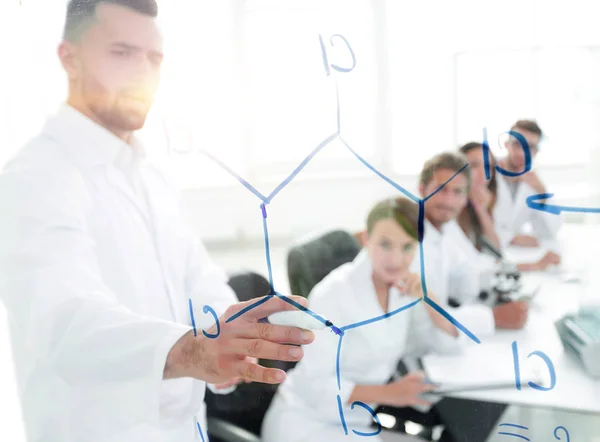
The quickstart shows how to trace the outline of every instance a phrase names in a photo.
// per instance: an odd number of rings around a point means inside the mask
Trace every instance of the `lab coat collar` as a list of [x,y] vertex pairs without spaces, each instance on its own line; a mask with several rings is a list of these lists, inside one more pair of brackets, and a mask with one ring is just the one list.
[[444,236],[447,230],[450,223],[454,222],[454,220],[450,221],[442,226],[440,231],[434,227],[434,225],[425,218],[424,221],[424,234],[427,241],[430,242],[438,243],[442,242]]
[[113,164],[118,161],[128,163],[134,160],[143,161],[146,157],[143,145],[134,134],[130,145],[128,144],[106,129],[90,119],[68,104],[63,104],[54,117],[50,118],[44,127],[43,133],[56,141],[67,150],[68,154],[80,164],[86,165],[91,167],[100,165]]
[[351,274],[354,279],[353,284],[355,287],[360,285],[364,285],[366,280],[372,287],[372,266],[368,252],[364,247],[355,258],[352,263],[354,270]]

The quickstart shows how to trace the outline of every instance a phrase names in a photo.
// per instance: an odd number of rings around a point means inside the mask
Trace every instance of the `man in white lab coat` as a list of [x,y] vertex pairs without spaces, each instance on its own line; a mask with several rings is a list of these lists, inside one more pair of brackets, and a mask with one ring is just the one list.
[[[480,288],[480,275],[489,261],[476,259],[465,254],[456,240],[458,235],[464,235],[455,220],[466,205],[470,182],[470,172],[468,168],[457,174],[468,161],[463,154],[447,152],[436,155],[425,163],[420,175],[419,191],[422,198],[428,198],[424,204],[424,235],[423,239],[424,267],[427,290],[435,293],[445,309],[466,328],[480,338],[486,334],[493,333],[496,327],[518,329],[524,327],[528,314],[528,304],[524,302],[511,302],[492,308],[477,302]],[[441,442],[455,442],[459,440],[486,440],[505,409],[505,405],[451,398],[445,398],[436,404],[432,414],[438,417],[445,427]],[[413,261],[414,271],[420,271],[419,258]],[[457,308],[450,307],[450,298],[461,305]]]
[[[480,276],[485,264],[483,261],[474,261],[465,254],[453,236],[460,232],[460,228],[456,223],[456,218],[467,204],[467,198],[470,182],[470,173],[468,167],[451,179],[467,162],[466,157],[457,153],[448,152],[437,155],[425,163],[420,176],[419,190],[422,198],[435,194],[424,203],[425,214],[423,247],[424,251],[424,266],[427,288],[437,295],[439,300],[448,305],[451,299],[459,303],[461,307],[450,309],[450,313],[467,328],[476,335],[493,333],[496,327],[516,329],[523,327],[528,316],[528,304],[524,302],[512,302],[491,308],[477,302],[480,289]],[[415,259],[413,266],[416,271],[420,271],[419,260]],[[446,183],[442,189],[436,190]]]
[[[301,347],[284,345],[310,343],[315,335],[297,328],[258,323],[258,319],[276,311],[295,308],[275,297],[227,324],[225,320],[251,304],[237,303],[223,272],[212,264],[202,243],[195,242],[185,222],[177,196],[160,172],[145,159],[143,147],[132,133],[143,126],[158,83],[162,55],[160,35],[156,25],[157,6],[153,0],[73,0],[69,3],[64,40],[57,51],[69,80],[69,99],[36,137],[25,145],[0,175],[0,295],[7,308],[19,388],[28,438],[31,442],[190,442],[206,438],[203,398],[206,384],[233,385],[241,379],[277,384],[286,377],[282,371],[259,366],[256,358],[298,361],[303,355]],[[194,302],[197,331],[192,330],[188,299]],[[218,328],[207,304],[220,318]]]
[[[501,246],[512,244],[527,247],[537,247],[543,242],[555,249],[554,241],[561,224],[561,220],[559,216],[532,209],[527,206],[526,200],[529,195],[546,193],[546,189],[536,173],[531,170],[526,173],[515,177],[496,172],[497,188],[497,198],[493,214],[494,220],[500,234]],[[525,152],[520,140],[511,135],[506,142],[507,156],[499,162],[499,166],[505,171],[512,173],[519,173],[524,171],[526,166]],[[519,120],[512,126],[511,130],[521,135],[525,140],[528,146],[532,163],[538,153],[542,132],[538,124],[531,120]],[[553,264],[560,264],[560,258],[557,253],[552,252]],[[531,234],[524,234],[523,229],[527,223],[531,228]]]

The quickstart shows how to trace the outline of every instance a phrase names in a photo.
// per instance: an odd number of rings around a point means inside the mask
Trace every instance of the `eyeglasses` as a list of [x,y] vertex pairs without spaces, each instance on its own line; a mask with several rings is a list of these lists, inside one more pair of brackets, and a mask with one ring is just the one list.
[[[516,139],[512,138],[508,141],[510,145],[517,147],[521,147],[521,143]],[[527,143],[528,146],[530,150],[537,150],[539,147],[539,145],[535,144],[531,144]]]

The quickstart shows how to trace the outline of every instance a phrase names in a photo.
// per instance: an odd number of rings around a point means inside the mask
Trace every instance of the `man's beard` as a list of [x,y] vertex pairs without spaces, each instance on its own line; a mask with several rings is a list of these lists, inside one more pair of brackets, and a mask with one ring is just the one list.
[[139,130],[144,126],[147,116],[149,108],[144,106],[142,108],[135,106],[129,106],[117,99],[109,103],[93,103],[90,108],[105,126],[115,130],[127,132]]
[[113,131],[124,132],[130,132],[140,130],[144,125],[153,99],[145,97],[146,94],[141,94],[135,95],[131,92],[125,93],[126,92],[113,93],[109,92],[100,81],[95,78],[91,78],[88,84],[90,92],[86,95],[92,99],[88,100],[89,107],[101,124]]
[[507,163],[508,161],[508,165],[511,170],[511,171],[515,172],[520,171],[524,168],[524,165],[523,164],[519,165],[515,164],[509,156]]

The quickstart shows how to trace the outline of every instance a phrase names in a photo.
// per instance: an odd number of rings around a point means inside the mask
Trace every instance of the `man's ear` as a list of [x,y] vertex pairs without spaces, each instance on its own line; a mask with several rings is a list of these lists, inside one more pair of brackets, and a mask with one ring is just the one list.
[[366,245],[368,241],[369,235],[367,230],[365,230],[361,232],[361,245],[364,246]]
[[367,231],[365,229],[364,231],[361,231],[354,233],[354,237],[362,247],[364,247],[367,241],[368,235]]
[[57,52],[60,62],[67,74],[70,82],[78,78],[80,70],[79,67],[79,62],[77,58],[77,49],[75,45],[69,41],[63,40],[58,47]]

